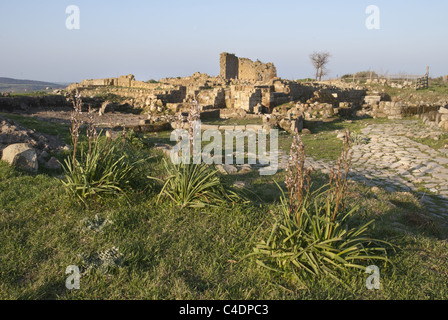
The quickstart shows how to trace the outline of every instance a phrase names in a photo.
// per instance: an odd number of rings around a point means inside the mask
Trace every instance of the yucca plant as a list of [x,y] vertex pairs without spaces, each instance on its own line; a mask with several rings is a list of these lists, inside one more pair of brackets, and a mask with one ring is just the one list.
[[[200,208],[210,206],[218,206],[225,205],[229,203],[233,204],[242,201],[244,197],[223,185],[217,170],[203,163],[195,163],[194,157],[190,156],[190,161],[187,163],[175,164],[165,161],[165,167],[167,178],[158,199],[165,198],[171,199],[173,203],[182,209],[187,207]],[[188,117],[189,129],[189,144],[190,150],[194,150],[195,141],[193,136],[194,132],[193,128],[197,125],[200,118],[200,110],[198,102],[194,100],[191,105]],[[179,124],[182,118],[178,118]]]
[[196,164],[192,163],[188,164],[183,163],[176,165],[170,162],[165,161],[165,168],[168,177],[159,195],[159,200],[162,198],[170,198],[178,207],[183,208],[189,207],[198,208],[210,206],[219,206],[231,203],[231,204],[242,201],[243,197],[232,190],[223,186],[218,171],[204,164]]
[[102,137],[97,132],[93,122],[93,114],[89,108],[87,132],[88,143],[79,143],[79,134],[82,122],[81,119],[81,110],[82,102],[78,93],[74,98],[74,110],[72,116],[72,127],[71,131],[73,144],[73,152],[72,156],[65,159],[62,164],[63,169],[65,174],[65,178],[62,182],[68,192],[84,203],[87,198],[92,197],[101,197],[105,195],[109,195],[121,193],[125,193],[123,188],[128,185],[135,169],[144,160],[134,159],[127,151],[123,143],[117,140],[113,141]]
[[129,183],[129,179],[132,173],[139,161],[131,162],[126,154],[123,154],[119,148],[118,143],[103,139],[99,139],[91,143],[90,150],[81,145],[79,156],[74,160],[70,157],[66,158],[63,164],[63,168],[65,173],[65,180],[61,181],[67,189],[82,201],[91,196],[101,197],[105,195],[124,193],[123,187]]
[[305,153],[303,144],[297,136],[291,150],[291,155],[286,182],[288,193],[283,193],[279,209],[280,213],[276,220],[268,239],[258,244],[250,256],[255,256],[257,264],[267,269],[282,273],[293,278],[303,285],[311,278],[327,276],[342,281],[341,275],[351,269],[365,270],[366,264],[376,261],[390,262],[387,257],[387,252],[384,246],[386,242],[369,238],[368,233],[374,222],[374,220],[360,226],[351,226],[350,219],[356,214],[358,207],[354,207],[350,210],[345,210],[345,201],[347,186],[347,179],[350,163],[349,146],[350,136],[348,131],[344,151],[338,163],[337,169],[332,171],[329,184],[313,192],[310,191],[310,172],[304,169]]

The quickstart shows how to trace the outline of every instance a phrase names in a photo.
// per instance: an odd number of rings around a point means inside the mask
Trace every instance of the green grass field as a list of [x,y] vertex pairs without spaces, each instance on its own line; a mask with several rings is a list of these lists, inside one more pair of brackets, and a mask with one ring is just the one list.
[[[365,284],[368,275],[360,271],[342,275],[346,286],[327,278],[317,279],[302,287],[292,280],[258,267],[253,259],[244,257],[252,252],[254,246],[269,235],[277,211],[280,194],[275,182],[284,182],[284,171],[270,177],[260,177],[257,173],[225,177],[229,181],[244,180],[249,183],[248,189],[257,195],[250,203],[216,208],[178,210],[169,201],[157,202],[157,195],[162,185],[148,181],[148,188],[136,188],[127,192],[127,199],[124,195],[89,201],[87,208],[67,195],[59,178],[60,172],[31,174],[20,172],[0,162],[0,299],[231,299],[242,300],[265,299],[357,299],[447,299],[448,255],[447,230],[441,227],[439,222],[428,218],[414,195],[406,193],[373,192],[370,188],[358,183],[349,183],[347,207],[360,206],[360,212],[352,224],[359,224],[373,219],[377,220],[371,236],[393,243],[395,250],[389,250],[389,256],[395,267],[378,265],[381,271],[381,290],[368,291]],[[105,274],[94,268],[81,278],[81,289],[71,291],[65,288],[66,268],[71,265],[82,266],[86,263],[81,256],[91,256],[116,247],[122,255],[122,263]],[[331,131],[322,129],[321,134],[304,137],[307,150],[314,155],[321,154],[323,158],[332,158],[337,150],[324,151],[317,148],[319,138],[327,138],[328,145],[334,143]],[[162,178],[161,153],[146,149],[148,159],[145,167],[149,175]],[[94,220],[96,215],[112,222],[99,232],[85,228],[85,219]],[[312,177],[316,187],[326,182],[328,178],[317,171]],[[341,129],[351,125],[354,130],[363,123],[340,123]],[[44,124],[31,121],[21,124],[33,126]],[[58,126],[57,132],[69,129]],[[162,133],[157,139],[167,139]],[[284,145],[288,144],[286,135]]]

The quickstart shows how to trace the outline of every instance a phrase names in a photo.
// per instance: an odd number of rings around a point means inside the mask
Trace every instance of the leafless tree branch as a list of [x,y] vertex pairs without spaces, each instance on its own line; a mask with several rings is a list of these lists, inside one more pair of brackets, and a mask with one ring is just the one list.
[[329,63],[329,59],[331,56],[329,52],[324,51],[322,52],[314,52],[309,56],[312,64],[316,70],[316,74],[315,79],[321,81],[324,76],[328,74],[328,69],[327,71],[326,65]]

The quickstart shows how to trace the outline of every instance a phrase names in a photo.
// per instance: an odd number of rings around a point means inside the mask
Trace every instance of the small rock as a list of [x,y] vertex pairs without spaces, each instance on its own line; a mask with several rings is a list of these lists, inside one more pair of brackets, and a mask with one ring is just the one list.
[[141,125],[142,126],[151,124],[151,121],[149,120],[140,120],[139,125]]
[[48,153],[46,151],[42,151],[38,157],[38,163],[43,164],[45,164],[47,160],[48,156]]
[[236,174],[238,171],[238,169],[233,165],[224,164],[223,167],[229,175],[230,174]]
[[337,135],[337,139],[339,139],[344,140],[346,137],[346,133],[340,133]]
[[247,183],[243,181],[237,181],[233,184],[233,188],[234,187],[238,189],[243,189],[247,187]]
[[252,172],[252,168],[250,164],[246,164],[248,165],[242,165],[238,167],[239,171],[238,169],[238,174],[247,174],[251,172]]
[[448,114],[448,108],[446,107],[441,107],[438,112],[444,114]]
[[219,172],[226,175],[229,174],[235,174],[239,171],[238,170],[234,165],[223,164],[225,165],[217,165],[216,167]]
[[46,167],[49,169],[54,170],[58,170],[62,169],[62,167],[58,160],[54,157],[53,157],[47,162]]
[[171,155],[172,146],[167,144],[157,144],[153,149],[160,150],[168,157],[172,156]]
[[309,135],[311,134],[311,131],[310,130],[305,128],[306,129],[302,129],[302,134]]
[[371,189],[371,193],[372,192],[376,194],[380,193],[381,191],[381,189],[375,186],[376,187],[372,187]]
[[48,154],[46,151],[44,151],[40,154],[40,158],[41,157],[44,159],[48,158],[49,155]]

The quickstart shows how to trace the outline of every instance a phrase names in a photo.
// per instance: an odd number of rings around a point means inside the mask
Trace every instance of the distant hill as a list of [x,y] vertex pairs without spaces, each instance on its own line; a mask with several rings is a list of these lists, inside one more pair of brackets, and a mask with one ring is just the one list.
[[39,81],[14,79],[10,78],[0,77],[0,92],[24,92],[47,91],[51,91],[57,89],[61,89],[67,87],[67,85],[63,84],[52,83]]

